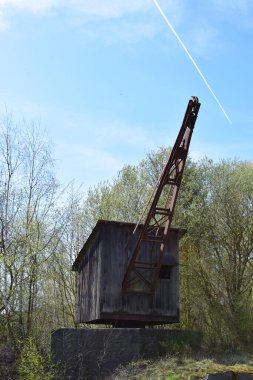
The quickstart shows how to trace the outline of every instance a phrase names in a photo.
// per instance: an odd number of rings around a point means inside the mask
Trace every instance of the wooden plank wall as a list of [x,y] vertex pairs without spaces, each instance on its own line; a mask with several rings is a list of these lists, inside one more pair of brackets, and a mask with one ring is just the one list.
[[[136,294],[122,295],[122,283],[126,269],[134,248],[138,234],[138,231],[135,238],[132,237],[133,226],[128,224],[111,222],[101,222],[95,236],[91,241],[78,265],[77,286],[77,323],[99,320],[102,314],[121,314],[144,315],[152,317],[160,316],[169,317],[178,317],[179,301],[179,269],[178,265],[174,266],[171,271],[171,276],[169,280],[163,279],[159,280],[158,286],[154,297],[144,294]],[[178,252],[179,230],[171,230],[167,244],[163,263],[168,265],[169,259],[173,254],[178,261]],[[147,260],[151,260],[152,253],[148,247],[143,252],[143,259]]]
[[[179,298],[179,270],[178,266],[173,267],[170,280],[160,280],[154,299],[148,295],[140,294],[133,294],[122,296],[122,282],[128,263],[133,251],[134,243],[133,238],[129,244],[127,251],[125,247],[132,233],[132,227],[125,225],[109,225],[102,225],[101,236],[103,242],[102,255],[102,275],[101,312],[106,313],[127,313],[136,314],[174,316],[178,316]],[[170,235],[165,254],[164,261],[165,265],[168,260],[169,255],[178,255],[178,231],[172,230]],[[150,260],[152,254],[149,249],[143,252],[143,259]]]
[[100,314],[100,291],[101,277],[100,273],[101,267],[101,241],[98,233],[96,237],[88,249],[85,255],[80,262],[78,266],[77,283],[77,294],[76,315],[77,323],[81,323],[85,321],[95,320],[99,318]]

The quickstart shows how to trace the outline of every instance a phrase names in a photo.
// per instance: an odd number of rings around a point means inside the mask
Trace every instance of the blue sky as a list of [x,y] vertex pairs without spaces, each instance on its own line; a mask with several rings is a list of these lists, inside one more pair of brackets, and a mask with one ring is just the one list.
[[196,159],[205,156],[215,159],[236,157],[243,160],[253,160],[253,103],[251,90],[253,82],[253,0],[211,0],[207,1],[169,0],[160,0],[159,4],[190,52],[232,121],[232,126],[228,122],[190,60],[160,15],[152,0],[0,0],[0,111],[4,114],[6,107],[16,119],[25,118],[28,122],[37,121],[47,133],[54,146],[57,176],[64,185],[74,179],[77,185],[82,184],[86,188],[104,180],[113,178],[124,164],[136,164],[151,150],[163,145],[172,145],[180,128],[188,100],[193,95],[198,96],[202,104],[191,144],[191,156]]

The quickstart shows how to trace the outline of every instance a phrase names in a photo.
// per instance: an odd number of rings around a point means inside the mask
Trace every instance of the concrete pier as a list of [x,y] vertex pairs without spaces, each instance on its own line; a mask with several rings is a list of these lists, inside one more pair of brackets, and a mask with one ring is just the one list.
[[187,337],[192,332],[162,329],[142,328],[131,328],[71,329],[63,328],[52,332],[52,348],[53,360],[59,363],[60,369],[60,375],[55,379],[60,380],[66,379],[71,380],[79,380],[83,379],[92,380],[96,380],[106,378],[117,367],[142,358],[156,357],[163,353],[164,347],[163,343]]

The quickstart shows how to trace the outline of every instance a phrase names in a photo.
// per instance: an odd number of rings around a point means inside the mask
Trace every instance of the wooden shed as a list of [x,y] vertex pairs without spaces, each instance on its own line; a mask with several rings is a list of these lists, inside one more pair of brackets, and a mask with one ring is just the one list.
[[[179,239],[185,231],[174,228],[170,229],[156,290],[153,295],[134,292],[123,294],[122,289],[122,282],[141,227],[140,225],[133,236],[134,224],[99,220],[77,257],[73,265],[73,270],[77,272],[76,318],[78,323],[111,324],[115,326],[137,326],[172,323],[179,322]],[[152,253],[148,248],[143,254],[144,258],[150,259]]]

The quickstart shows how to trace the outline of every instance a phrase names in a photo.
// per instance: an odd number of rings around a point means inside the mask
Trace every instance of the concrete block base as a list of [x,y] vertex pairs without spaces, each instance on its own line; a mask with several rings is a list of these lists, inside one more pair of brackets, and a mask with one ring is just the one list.
[[161,346],[161,342],[177,339],[181,336],[183,337],[188,332],[175,330],[134,328],[74,329],[67,329],[63,328],[52,332],[52,350],[53,360],[59,363],[60,367],[60,373],[57,380],[67,379],[70,380],[79,380],[83,379],[94,380],[102,379],[108,376],[117,367],[139,359],[144,358],[159,356]]

